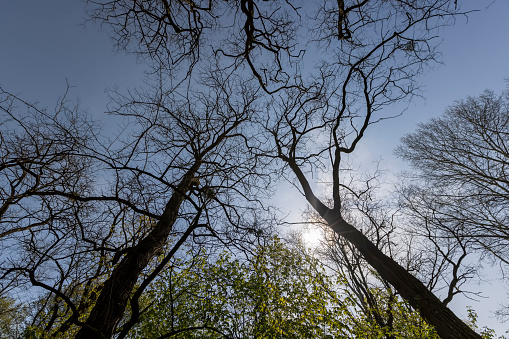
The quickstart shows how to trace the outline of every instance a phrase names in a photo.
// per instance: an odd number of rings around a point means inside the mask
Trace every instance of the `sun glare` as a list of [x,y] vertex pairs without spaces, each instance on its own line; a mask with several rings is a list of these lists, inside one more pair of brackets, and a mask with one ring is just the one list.
[[322,231],[319,227],[310,227],[306,228],[302,234],[302,239],[305,246],[311,248],[316,248],[320,243],[321,238],[322,240]]

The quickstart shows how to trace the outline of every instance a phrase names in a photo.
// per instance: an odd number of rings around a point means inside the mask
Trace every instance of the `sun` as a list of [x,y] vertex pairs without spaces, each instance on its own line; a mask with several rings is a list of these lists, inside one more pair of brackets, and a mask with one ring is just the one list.
[[320,243],[323,238],[323,232],[321,228],[314,226],[309,226],[303,231],[302,236],[302,240],[305,246],[310,248],[314,248],[318,247]]

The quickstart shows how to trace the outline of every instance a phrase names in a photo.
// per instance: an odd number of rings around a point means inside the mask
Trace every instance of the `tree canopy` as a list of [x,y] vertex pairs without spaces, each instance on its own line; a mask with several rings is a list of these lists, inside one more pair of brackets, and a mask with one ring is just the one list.
[[[0,238],[4,250],[0,259],[1,292],[25,288],[43,291],[35,305],[31,326],[37,334],[73,335],[77,338],[129,337],[140,331],[152,331],[157,324],[160,337],[178,334],[180,324],[200,333],[223,334],[230,331],[239,307],[250,321],[244,330],[252,336],[337,334],[343,332],[345,307],[325,285],[328,278],[308,255],[292,262],[293,253],[276,242],[264,247],[259,245],[271,237],[280,218],[269,202],[276,183],[283,178],[291,182],[322,221],[384,282],[386,289],[365,294],[387,306],[392,331],[399,316],[425,320],[442,338],[479,338],[478,334],[454,314],[427,287],[349,217],[346,194],[354,190],[345,179],[349,166],[345,159],[354,152],[372,124],[389,117],[382,109],[416,94],[416,78],[436,57],[435,34],[460,12],[453,0],[321,1],[313,5],[307,2],[241,0],[237,1],[89,0],[89,18],[108,28],[118,48],[133,52],[152,67],[145,87],[126,93],[111,91],[110,111],[124,124],[120,132],[104,131],[64,95],[53,113],[1,89],[0,173],[1,177]],[[188,323],[143,322],[160,315],[167,306],[187,316]],[[313,188],[316,172],[329,179],[331,198],[323,197]],[[238,256],[254,253],[241,262],[220,253],[212,263],[202,253],[219,253],[225,249]],[[241,289],[231,300],[221,300],[218,291],[226,293]],[[176,293],[187,301],[167,300]],[[291,304],[287,300],[290,293],[296,300]],[[213,308],[212,319],[204,309]],[[424,334],[432,329],[422,324]],[[186,244],[195,250],[186,253]]]

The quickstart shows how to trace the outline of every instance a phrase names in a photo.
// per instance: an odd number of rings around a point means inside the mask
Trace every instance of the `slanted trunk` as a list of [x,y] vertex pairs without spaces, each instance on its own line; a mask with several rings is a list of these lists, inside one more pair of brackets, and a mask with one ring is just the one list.
[[428,323],[434,327],[441,338],[445,339],[452,338],[465,339],[474,338],[478,339],[482,337],[476,333],[464,322],[460,319],[443,303],[431,292],[428,290],[424,284],[396,262],[382,252],[368,239],[358,230],[344,220],[338,212],[329,209],[323,216],[334,231],[352,243],[363,256],[366,261],[379,273],[381,277],[392,285],[399,293],[414,309],[418,310],[420,314]]
[[161,218],[150,233],[135,246],[126,253],[123,259],[113,270],[110,276],[105,282],[98,298],[84,326],[80,329],[75,338],[83,339],[111,338],[116,327],[123,316],[130,296],[137,280],[142,271],[164,246],[178,216],[180,207],[185,198],[183,192],[187,192],[194,174],[199,167],[197,162],[186,174],[169,200]]

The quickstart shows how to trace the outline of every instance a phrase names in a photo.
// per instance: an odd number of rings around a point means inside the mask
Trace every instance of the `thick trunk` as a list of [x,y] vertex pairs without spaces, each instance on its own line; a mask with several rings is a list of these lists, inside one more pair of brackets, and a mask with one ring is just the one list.
[[98,298],[84,326],[80,329],[75,338],[83,339],[111,338],[118,323],[122,318],[127,304],[136,282],[142,271],[164,246],[175,222],[177,218],[180,207],[186,196],[181,192],[186,192],[188,187],[195,172],[198,168],[200,164],[196,164],[184,177],[176,190],[171,197],[166,206],[162,216],[148,236],[142,240],[130,250],[126,254],[122,261],[115,267],[110,276],[105,282]]
[[338,234],[344,237],[356,247],[366,260],[380,275],[385,280],[390,283],[411,306],[417,310],[426,321],[434,327],[441,338],[458,338],[465,339],[474,338],[478,339],[482,337],[476,333],[441,302],[433,293],[428,290],[424,284],[392,259],[382,252],[357,229],[343,220],[339,213],[329,210],[324,217],[333,230]]
[[[392,259],[382,252],[358,230],[343,219],[339,210],[329,208],[315,196],[307,179],[294,159],[280,155],[282,159],[286,161],[297,177],[302,187],[307,200],[320,215],[326,220],[328,224],[338,235],[342,236],[354,245],[368,263],[379,273],[381,277],[393,286],[399,293],[414,309],[418,310],[420,314],[430,325],[434,326],[440,337],[444,339],[453,338],[469,339],[473,338],[478,339],[482,337],[477,334],[451,311],[420,281]],[[338,171],[336,166],[334,178],[335,186],[334,193],[336,206],[340,201],[338,186]],[[338,150],[337,159],[341,158]],[[340,164],[336,161],[335,165]]]

